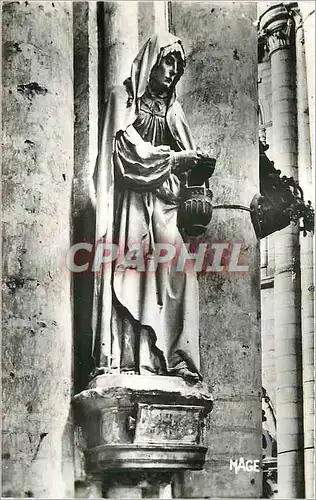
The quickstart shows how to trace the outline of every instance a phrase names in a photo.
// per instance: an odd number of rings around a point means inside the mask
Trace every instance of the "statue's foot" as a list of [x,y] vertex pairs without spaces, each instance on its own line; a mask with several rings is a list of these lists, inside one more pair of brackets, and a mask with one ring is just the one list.
[[100,367],[98,367],[94,369],[94,370],[90,375],[90,380],[100,375],[117,375],[121,373],[121,374],[130,375],[139,375],[138,371],[132,370],[120,370],[116,368]]
[[141,365],[140,368],[140,375],[160,376],[167,375],[167,373],[161,369],[157,368],[155,369],[145,365]]
[[94,372],[91,372],[89,377],[90,379],[91,380],[96,377],[100,375],[109,374],[111,374],[111,370],[109,368],[105,367],[97,367],[92,371]]
[[184,367],[182,368],[180,368],[172,373],[175,376],[183,378],[186,381],[192,383],[196,383],[200,381],[201,379],[200,375],[197,373],[190,371],[188,368]]

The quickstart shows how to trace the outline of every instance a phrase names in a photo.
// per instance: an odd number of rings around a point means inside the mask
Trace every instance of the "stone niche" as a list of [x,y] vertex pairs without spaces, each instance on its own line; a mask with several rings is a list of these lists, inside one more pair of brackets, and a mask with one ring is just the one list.
[[87,389],[74,397],[74,402],[77,420],[82,428],[86,443],[85,457],[87,474],[93,479],[102,480],[103,497],[113,496],[113,491],[127,487],[130,495],[133,490],[145,489],[147,496],[159,486],[170,484],[174,473],[180,470],[199,470],[203,468],[207,449],[203,444],[203,434],[206,416],[210,413],[213,403],[212,397],[201,382],[192,385],[177,377],[150,376],[117,374],[113,375],[106,374],[97,377],[91,381]]

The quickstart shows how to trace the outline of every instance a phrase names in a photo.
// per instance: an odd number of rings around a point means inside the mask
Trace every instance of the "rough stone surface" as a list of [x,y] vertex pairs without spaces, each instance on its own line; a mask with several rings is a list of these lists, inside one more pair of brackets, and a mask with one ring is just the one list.
[[[260,284],[258,254],[258,246],[248,212],[239,210],[215,210],[206,241],[245,241],[245,256],[249,264],[249,272],[239,276],[226,273],[200,277],[200,323],[202,374],[214,397],[214,408],[209,418],[205,433],[208,450],[205,468],[202,472],[186,472],[181,493],[182,497],[259,497],[261,493],[261,473],[240,471],[238,475],[229,469],[229,459],[261,459],[261,393],[260,318]],[[239,203],[248,207],[253,196],[258,190],[257,93],[257,34],[253,23],[256,18],[256,3],[209,2],[205,3],[192,3],[176,2],[171,4],[171,25],[174,33],[182,39],[187,55],[187,67],[178,92],[194,137],[201,148],[213,148],[219,155],[215,172],[210,186],[214,193],[214,205]]]
[[70,275],[65,266],[65,256],[70,244],[71,191],[73,170],[73,108],[72,19],[71,4],[64,2],[3,2],[2,7],[3,66],[2,94],[3,100],[3,256],[3,389],[2,497],[73,497],[73,476],[72,421],[70,402],[72,391],[72,336]]

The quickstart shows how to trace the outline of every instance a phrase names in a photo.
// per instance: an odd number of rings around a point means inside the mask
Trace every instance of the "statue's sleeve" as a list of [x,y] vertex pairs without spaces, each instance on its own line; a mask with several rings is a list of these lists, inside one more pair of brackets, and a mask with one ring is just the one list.
[[157,189],[170,175],[173,156],[173,153],[169,146],[154,146],[142,139],[133,126],[129,126],[125,131],[121,131],[116,135],[113,159],[116,171],[119,178],[123,179],[136,189]]

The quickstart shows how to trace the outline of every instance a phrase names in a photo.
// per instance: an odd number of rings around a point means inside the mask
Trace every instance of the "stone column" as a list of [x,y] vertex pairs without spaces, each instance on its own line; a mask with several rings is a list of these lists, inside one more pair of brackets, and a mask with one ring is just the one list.
[[[276,401],[278,456],[278,478],[279,492],[282,497],[295,498],[304,496],[302,408],[301,344],[300,311],[300,272],[299,249],[299,228],[292,225],[277,233],[275,240],[275,273],[274,286],[276,349]],[[275,149],[272,156],[276,166],[285,176],[292,176],[297,180],[298,176],[297,161],[297,121],[295,77],[294,22],[284,4],[274,4],[260,17],[260,29],[266,31],[268,48],[270,53],[272,80],[272,118]]]
[[166,1],[155,0],[153,3],[154,5],[155,20],[154,22],[155,32],[162,30],[167,30],[168,32],[168,2]]
[[[303,382],[304,439],[304,446],[305,498],[313,498],[314,494],[314,287],[313,268],[314,264],[313,247],[313,235],[309,233],[305,237],[301,234],[300,241],[301,285],[301,310],[302,344]],[[297,10],[295,14],[296,30],[296,81],[297,103],[298,141],[298,164],[299,182],[304,192],[305,200],[313,200],[314,192],[311,160],[309,111],[306,72],[305,42],[301,15]]]
[[[95,217],[92,178],[98,151],[98,138],[105,105],[112,86],[121,85],[130,72],[131,63],[138,51],[138,26],[137,22],[138,2],[99,2],[98,7],[96,2],[75,2],[74,7],[74,25],[75,109],[76,113],[75,132],[75,172],[74,195],[74,240],[94,242]],[[74,276],[75,308],[75,326],[76,336],[75,347],[76,363],[75,380],[77,393],[87,385],[89,373],[93,367],[92,358],[86,355],[92,350],[92,334],[91,330],[93,275],[86,274]],[[83,481],[77,496],[101,498],[103,494],[103,472],[88,474],[79,467],[77,474]],[[110,493],[116,497],[115,489]],[[79,454],[82,450],[76,449]]]
[[[130,71],[131,65],[138,52],[138,2],[134,1],[116,1],[114,2],[106,2],[103,4],[104,14],[104,38],[103,43],[105,58],[103,70],[104,70],[104,94],[101,98],[101,106],[108,96],[112,86],[119,85],[123,85],[124,80],[130,76]],[[111,487],[105,479],[105,497],[122,498],[122,485],[115,483]],[[131,498],[138,498],[139,491],[137,486],[130,484],[125,492]]]
[[[73,196],[73,243],[85,241],[93,244],[95,232],[94,188],[92,180],[98,151],[99,92],[98,49],[97,2],[91,1],[87,2],[83,1],[73,3],[74,73],[74,108],[75,112],[74,135],[74,173]],[[77,393],[87,385],[89,373],[92,368],[91,359],[87,356],[87,352],[91,352],[91,344],[92,340],[91,325],[93,286],[93,275],[89,273],[73,273],[74,293],[74,327],[75,333],[74,342],[75,364],[74,368],[75,388]],[[87,255],[84,251],[82,258],[86,259]]]
[[138,22],[139,44],[140,47],[146,42],[149,37],[158,32],[163,30],[168,31],[168,9],[167,2],[160,0],[152,1],[138,2]]
[[308,95],[309,106],[310,128],[313,174],[313,178],[315,178],[315,6],[314,2],[306,1],[298,2],[302,17],[305,40],[305,46],[307,75]]
[[[74,78],[74,109],[75,113],[74,134],[74,171],[73,194],[73,243],[88,242],[93,244],[95,233],[95,210],[93,205],[94,189],[92,178],[98,150],[98,124],[99,112],[98,108],[99,100],[98,43],[97,2],[89,1],[73,2]],[[73,273],[74,340],[74,393],[78,392],[86,387],[92,367],[92,358],[87,354],[91,352],[92,339],[91,322],[94,276],[90,273]],[[95,498],[102,498],[102,488],[99,496],[97,481],[93,482],[86,476],[81,448],[81,440],[75,438],[82,435],[76,427],[74,444],[75,452],[75,473],[76,497]],[[86,259],[87,253],[83,252],[82,259]],[[78,257],[79,251],[76,256],[76,261],[79,265]]]
[[2,80],[3,114],[3,328],[2,340],[3,370],[3,447],[2,496],[9,497],[73,498],[73,432],[70,403],[72,392],[72,347],[71,288],[70,272],[65,267],[65,256],[70,246],[71,222],[71,195],[73,171],[73,60],[72,35],[72,3],[61,2],[2,2],[3,67]]
[[114,2],[104,2],[103,6],[104,10],[104,49],[106,57],[104,63],[105,94],[103,99],[107,98],[109,89],[114,85],[122,85],[124,80],[130,75],[130,70],[132,62],[138,52],[138,2],[134,1],[118,1]]

